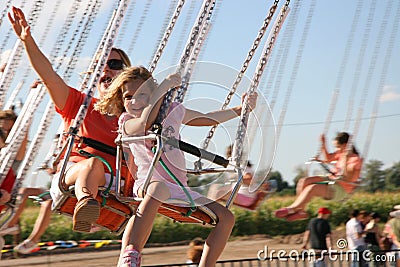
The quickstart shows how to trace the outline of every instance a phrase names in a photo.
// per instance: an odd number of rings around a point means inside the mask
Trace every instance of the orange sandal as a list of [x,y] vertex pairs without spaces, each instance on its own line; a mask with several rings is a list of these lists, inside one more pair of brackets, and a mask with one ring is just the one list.
[[99,219],[100,215],[100,205],[96,199],[95,200],[91,194],[82,198],[78,201],[76,205],[74,210],[73,221],[73,230],[79,232],[90,232],[93,223]]

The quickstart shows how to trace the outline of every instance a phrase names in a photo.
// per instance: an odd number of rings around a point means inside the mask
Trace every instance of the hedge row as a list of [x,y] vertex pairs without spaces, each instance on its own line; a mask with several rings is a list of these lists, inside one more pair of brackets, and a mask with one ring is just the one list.
[[[266,234],[272,236],[294,234],[303,232],[307,224],[308,220],[299,221],[288,223],[274,217],[273,214],[274,210],[289,205],[294,199],[294,197],[285,197],[273,196],[268,199],[255,211],[250,211],[238,208],[231,208],[237,220],[231,237],[258,234]],[[351,196],[346,200],[339,202],[327,201],[320,199],[315,199],[308,205],[306,210],[312,217],[315,216],[319,207],[325,206],[332,210],[332,214],[329,220],[333,227],[343,224],[348,220],[348,215],[352,209],[357,209],[377,212],[382,216],[382,220],[385,221],[393,206],[400,203],[400,194],[396,193],[378,193],[372,194],[362,193],[358,193]],[[156,219],[149,242],[152,243],[166,243],[192,239],[198,236],[206,238],[212,228],[194,225],[175,223],[171,220],[160,216]],[[120,239],[122,236],[116,236],[106,231],[100,231],[96,233],[88,234],[79,233],[71,231],[71,218],[54,214],[51,223],[46,232],[42,237],[42,241],[67,240],[98,239]],[[26,209],[21,220],[21,238],[25,239],[32,230],[34,222],[38,211],[38,207]],[[10,236],[6,241],[11,242]]]

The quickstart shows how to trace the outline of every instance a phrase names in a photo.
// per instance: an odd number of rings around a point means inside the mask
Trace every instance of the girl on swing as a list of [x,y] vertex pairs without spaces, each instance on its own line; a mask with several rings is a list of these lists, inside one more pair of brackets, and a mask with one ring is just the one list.
[[[136,136],[144,136],[153,124],[159,112],[163,97],[170,88],[179,86],[182,80],[178,74],[169,75],[158,87],[150,72],[143,67],[133,67],[127,69],[116,78],[111,85],[108,92],[102,100],[97,103],[96,109],[103,113],[108,113],[119,115],[119,128],[123,135]],[[161,204],[169,199],[180,199],[187,200],[187,196],[183,192],[171,179],[158,163],[155,170],[148,188],[143,188],[144,181],[153,156],[151,149],[151,142],[139,141],[129,145],[138,169],[137,176],[133,189],[134,196],[143,197],[135,216],[131,217],[127,225],[123,236],[121,252],[118,266],[122,267],[133,266],[140,267],[141,252],[150,235],[154,219]],[[219,220],[206,241],[199,266],[214,266],[225,246],[234,225],[234,216],[228,209],[196,192],[188,191],[197,204],[205,205],[217,215]],[[162,123],[163,129],[163,136],[168,135],[179,139],[179,130],[182,123],[193,126],[209,126],[229,120],[240,115],[242,106],[211,112],[204,114],[200,112],[188,109],[178,103],[172,103],[165,119]],[[176,177],[187,187],[187,181],[184,155],[181,150],[166,146],[161,158]],[[257,94],[249,96],[250,107],[255,108]]]
[[[362,163],[362,160],[354,146],[348,143],[350,136],[347,132],[339,132],[334,140],[335,152],[329,153],[326,147],[326,142],[325,135],[322,134],[320,138],[322,146],[321,147],[321,152],[326,159],[321,162],[326,163],[335,163],[334,168],[330,170],[329,174],[325,176],[315,176],[303,178],[300,179],[297,184],[296,191],[297,198],[291,205],[275,211],[275,216],[279,218],[283,218],[289,221],[299,220],[309,218],[308,213],[303,210],[313,197],[321,197],[328,200],[340,200],[353,191],[357,186],[357,180],[360,175]],[[334,182],[332,185],[329,181]]]

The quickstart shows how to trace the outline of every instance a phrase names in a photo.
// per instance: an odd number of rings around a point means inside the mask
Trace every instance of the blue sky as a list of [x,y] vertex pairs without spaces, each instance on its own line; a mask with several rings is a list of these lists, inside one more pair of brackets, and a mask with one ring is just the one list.
[[[399,161],[400,140],[398,136],[400,111],[400,50],[398,45],[400,32],[394,21],[400,21],[398,1],[320,1],[303,1],[290,2],[291,10],[284,23],[263,76],[259,89],[260,100],[255,114],[259,121],[257,134],[251,140],[250,160],[262,167],[273,161],[272,169],[281,172],[285,180],[291,183],[297,166],[305,166],[304,162],[315,154],[319,145],[319,135],[328,127],[327,136],[330,141],[337,131],[354,131],[356,122],[361,123],[354,143],[362,154],[368,148],[367,161],[371,159],[381,160],[387,167]],[[186,100],[187,106],[205,111],[218,109],[243,62],[273,1],[225,1],[216,3],[218,7],[212,22],[212,28],[200,57],[201,65],[209,71],[194,78],[198,83],[190,87]],[[123,37],[117,37],[116,45],[128,51],[134,65],[148,66],[157,43],[170,1],[154,0],[150,1],[134,1],[133,11],[126,16]],[[191,27],[197,15],[201,1],[187,1],[155,73],[173,71],[177,63]],[[84,71],[95,48],[111,11],[116,1],[104,0],[84,49],[82,58],[70,81],[71,85],[77,87],[79,83],[79,72]],[[72,1],[63,1],[56,15],[54,27],[47,33],[42,49],[48,56],[56,37],[62,26]],[[217,132],[213,141],[212,150],[223,155],[226,146],[235,138],[237,120],[225,124]],[[40,39],[54,9],[54,2],[46,1],[38,23],[33,30],[36,41]],[[187,141],[198,145],[205,138],[208,129],[192,129],[184,127],[182,134]],[[252,77],[269,31],[270,26],[246,73],[247,77],[240,88],[240,92],[245,91]],[[38,158],[43,158],[52,136],[58,127],[59,119],[55,118]],[[327,126],[326,121],[333,92],[339,83],[338,95],[331,123]],[[379,108],[370,146],[366,145],[373,109],[379,103]],[[16,39],[12,35],[1,54],[1,62],[5,61]],[[29,135],[33,137],[47,98],[37,112]],[[0,43],[4,40],[10,24],[5,19],[0,28]],[[43,185],[49,180],[43,173],[35,185]],[[271,112],[262,108],[267,102],[276,104]],[[232,101],[232,105],[240,104],[240,98],[237,94]],[[24,71],[25,63],[16,76],[14,84]],[[349,106],[352,111],[351,120],[346,122]],[[23,9],[29,14],[31,2]],[[86,0],[79,9],[78,14],[85,8]],[[146,17],[141,16],[147,6],[148,10]],[[274,134],[273,121],[278,134]],[[14,1],[18,7],[22,1]],[[362,108],[361,116],[356,114]],[[25,182],[30,185],[29,176]],[[0,11],[4,9],[2,1]],[[21,93],[21,99],[27,94]],[[283,5],[284,1],[280,1],[279,6]],[[284,117],[282,110],[287,110]]]

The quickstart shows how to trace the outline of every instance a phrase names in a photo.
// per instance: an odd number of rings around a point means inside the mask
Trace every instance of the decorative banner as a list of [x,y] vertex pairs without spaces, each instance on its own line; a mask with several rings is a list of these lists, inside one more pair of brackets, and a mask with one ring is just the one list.
[[[77,247],[84,249],[85,248],[93,247],[96,249],[100,248],[104,246],[115,244],[121,244],[122,240],[82,240],[78,241],[70,240],[65,241],[61,240],[56,241],[38,242],[38,247],[32,250],[31,253],[34,253],[43,250],[47,250],[49,251],[57,249],[65,249]],[[14,252],[13,247],[12,245],[5,245],[3,249],[2,248],[1,253]]]

